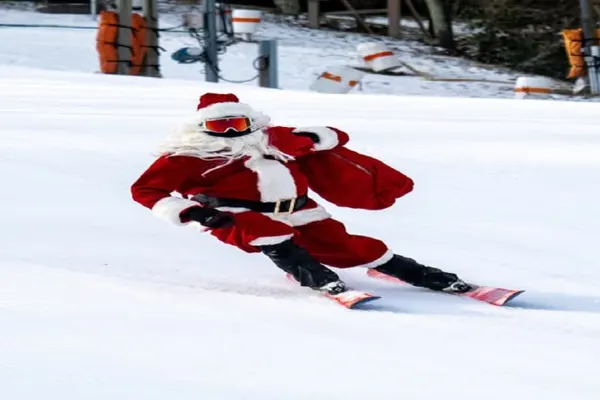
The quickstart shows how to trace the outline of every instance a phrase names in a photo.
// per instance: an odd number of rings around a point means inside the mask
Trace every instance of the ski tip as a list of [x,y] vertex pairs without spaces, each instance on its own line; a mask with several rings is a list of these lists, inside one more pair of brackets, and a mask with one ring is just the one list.
[[487,287],[480,287],[475,290],[458,295],[461,296],[468,297],[477,300],[485,302],[492,305],[501,307],[505,305],[516,297],[524,292],[524,290],[512,290],[499,288]]
[[338,294],[332,295],[327,293],[323,293],[324,296],[336,302],[344,307],[348,309],[354,309],[366,303],[380,298],[381,297],[366,292],[358,291],[350,289],[344,292]]
[[360,300],[354,303],[347,308],[351,309],[360,309],[362,305],[363,306],[381,298],[380,296],[372,296]]
[[510,302],[520,295],[526,291],[524,290],[517,290],[519,291],[515,291],[509,294],[499,301],[494,304],[495,305],[499,306],[503,306]]

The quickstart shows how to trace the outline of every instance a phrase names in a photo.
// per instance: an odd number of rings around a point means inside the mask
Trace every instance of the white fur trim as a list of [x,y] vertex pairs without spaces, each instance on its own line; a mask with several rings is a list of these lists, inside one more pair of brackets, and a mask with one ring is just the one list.
[[276,221],[281,222],[293,227],[301,226],[306,225],[310,223],[325,220],[331,218],[331,215],[320,205],[314,208],[302,210],[299,210],[291,214],[283,215],[275,215],[272,213],[263,214]]
[[335,131],[327,127],[321,126],[315,127],[301,127],[297,128],[292,132],[308,132],[316,134],[319,138],[320,142],[314,144],[313,148],[318,151],[325,150],[329,150],[334,148],[339,144],[338,135]]
[[257,174],[257,187],[261,197],[261,202],[275,202],[282,199],[288,199],[297,197],[297,189],[293,178],[287,166],[278,161],[264,158],[252,158],[245,162],[245,166]]
[[232,116],[246,116],[252,120],[252,132],[267,126],[270,122],[270,118],[266,115],[260,112],[256,111],[250,106],[244,103],[226,102],[221,103],[217,103],[201,109],[197,111],[193,119],[196,123],[201,123],[208,119]]
[[290,234],[286,235],[273,236],[265,237],[261,237],[249,242],[250,245],[255,246],[273,245],[278,244],[290,239],[294,236],[293,234]]
[[197,110],[196,114],[200,120],[230,116],[249,116],[253,113],[253,109],[248,105],[243,103],[229,102],[222,102],[220,103],[216,103],[206,107]]
[[198,202],[182,198],[171,196],[162,199],[155,203],[151,210],[154,215],[159,218],[178,225],[186,225],[190,222],[183,223],[180,218],[180,213],[191,207],[200,205]]
[[250,210],[246,208],[236,207],[228,207],[222,206],[224,207],[217,207],[216,209],[220,211],[232,213],[240,213],[250,211]]
[[391,260],[394,255],[394,254],[391,250],[387,250],[382,256],[375,260],[369,263],[361,265],[356,266],[356,267],[369,268],[375,268],[380,266]]

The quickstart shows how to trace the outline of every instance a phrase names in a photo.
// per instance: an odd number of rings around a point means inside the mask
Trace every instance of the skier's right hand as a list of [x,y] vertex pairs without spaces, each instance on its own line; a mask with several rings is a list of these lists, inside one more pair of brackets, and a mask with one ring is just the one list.
[[206,227],[213,228],[224,228],[233,226],[235,224],[235,220],[232,214],[217,210],[213,208],[203,207],[191,207],[183,212],[180,216],[182,222],[195,221]]

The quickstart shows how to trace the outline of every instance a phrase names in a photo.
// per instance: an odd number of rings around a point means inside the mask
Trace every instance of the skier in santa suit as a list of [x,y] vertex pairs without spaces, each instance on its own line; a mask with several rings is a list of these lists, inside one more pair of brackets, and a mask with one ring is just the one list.
[[[269,117],[240,102],[234,94],[205,93],[200,98],[196,113],[178,127],[170,139],[163,144],[162,153],[136,181],[131,187],[132,199],[151,210],[155,216],[179,225],[195,224],[221,241],[249,253],[261,252],[272,260],[275,265],[295,278],[301,285],[333,295],[347,291],[347,287],[330,267],[341,268],[357,267],[370,268],[417,286],[437,290],[465,291],[469,287],[454,274],[420,264],[414,260],[394,253],[379,239],[349,234],[342,223],[332,218],[325,209],[307,195],[309,188],[317,190],[324,198],[342,206],[376,209],[387,207],[398,197],[412,190],[412,180],[379,161],[344,148],[349,139],[348,134],[333,127],[287,127],[271,125]],[[394,198],[383,205],[379,204],[386,196]],[[373,190],[375,183],[382,188]]]

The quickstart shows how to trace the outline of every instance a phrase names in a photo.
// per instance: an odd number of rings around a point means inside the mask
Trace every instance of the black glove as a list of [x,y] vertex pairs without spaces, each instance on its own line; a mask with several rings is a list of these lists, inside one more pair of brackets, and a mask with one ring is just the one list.
[[217,210],[213,208],[199,207],[193,207],[184,211],[180,216],[182,221],[195,221],[206,227],[213,228],[221,228],[230,227],[235,224],[235,219],[231,214]]
[[315,133],[311,132],[293,131],[292,132],[292,133],[298,136],[307,137],[313,141],[314,143],[318,143],[321,141],[320,140],[319,136]]

